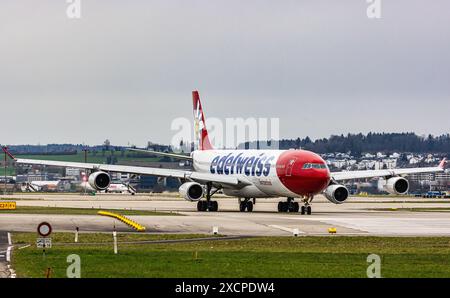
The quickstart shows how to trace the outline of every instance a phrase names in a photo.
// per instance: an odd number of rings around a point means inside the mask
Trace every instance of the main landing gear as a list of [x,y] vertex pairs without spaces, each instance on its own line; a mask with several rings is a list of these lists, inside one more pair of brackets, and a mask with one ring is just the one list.
[[238,197],[239,207],[240,212],[246,212],[244,211],[251,212],[253,211],[253,206],[256,202],[256,200],[257,199],[253,198],[253,202],[250,197],[249,199],[248,197],[246,198],[243,199],[245,200],[242,200],[239,198]]
[[218,205],[217,201],[211,201],[201,200],[197,202],[197,210],[202,212],[209,211],[214,212],[218,211]]
[[299,210],[299,204],[298,202],[294,202],[294,198],[289,197],[286,202],[281,201],[281,202],[278,203],[278,212],[298,212]]
[[212,184],[213,183],[209,182],[206,185],[206,200],[199,200],[197,203],[197,210],[203,212],[208,211],[213,212],[217,212],[218,210],[218,205],[217,201],[212,201],[211,198],[219,189],[218,188],[211,192],[212,188]]
[[312,209],[310,205],[313,199],[313,196],[309,196],[305,198],[303,198],[304,205],[300,207],[298,202],[294,202],[294,198],[290,197],[287,198],[287,201],[280,201],[278,204],[278,212],[298,212],[300,211],[302,215],[306,215],[305,214],[309,215],[312,213]]

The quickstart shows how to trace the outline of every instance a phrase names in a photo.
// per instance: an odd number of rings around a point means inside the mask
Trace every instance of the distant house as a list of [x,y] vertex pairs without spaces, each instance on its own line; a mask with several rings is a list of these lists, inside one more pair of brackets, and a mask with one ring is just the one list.
[[400,154],[396,152],[393,153],[388,157],[392,159],[396,159],[400,158]]
[[384,158],[387,156],[381,152],[378,152],[376,155],[377,158]]
[[420,162],[420,159],[415,157],[411,157],[409,160],[409,164],[411,165],[416,164]]
[[370,153],[365,153],[363,156],[363,158],[370,159],[377,157],[376,156]]

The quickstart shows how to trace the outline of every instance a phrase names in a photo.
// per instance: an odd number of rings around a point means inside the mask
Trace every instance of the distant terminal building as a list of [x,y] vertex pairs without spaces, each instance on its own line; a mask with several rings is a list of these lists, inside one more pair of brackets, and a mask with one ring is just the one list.
[[65,169],[66,173],[66,177],[73,177],[77,179],[79,179],[81,175],[81,169],[77,168],[67,168]]
[[450,180],[450,172],[443,172],[439,173],[426,173],[414,174],[408,175],[408,179],[411,181],[420,182],[420,181],[427,182],[434,181],[445,182],[449,182]]
[[[5,192],[10,193],[14,191],[16,184],[16,182],[12,176],[6,176],[6,180],[5,181],[5,176],[1,176],[0,179],[0,192],[3,193]],[[5,188],[6,186],[6,190]]]
[[450,172],[446,171],[447,172],[435,173],[430,173],[412,174],[408,176],[409,181],[413,183],[417,183],[419,185],[424,186],[428,186],[433,189],[438,190],[447,191],[445,190],[450,190]]
[[46,181],[53,180],[48,173],[40,173],[34,174],[36,173],[32,173],[28,174],[22,175],[17,175],[16,177],[16,181],[19,183],[25,182],[44,181]]

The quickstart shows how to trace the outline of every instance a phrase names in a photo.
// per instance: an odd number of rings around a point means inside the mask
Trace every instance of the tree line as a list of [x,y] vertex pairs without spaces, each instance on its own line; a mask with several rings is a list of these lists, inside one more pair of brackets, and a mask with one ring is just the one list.
[[[279,145],[280,149],[303,149],[313,151],[319,153],[350,152],[353,156],[358,157],[364,152],[400,152],[423,153],[450,153],[450,134],[445,134],[438,136],[429,135],[427,136],[419,136],[414,133],[375,133],[371,132],[365,135],[361,133],[357,134],[337,135],[332,135],[331,137],[318,139],[313,141],[310,137],[291,139],[283,139],[279,141]],[[248,148],[251,145],[247,142],[244,146]]]

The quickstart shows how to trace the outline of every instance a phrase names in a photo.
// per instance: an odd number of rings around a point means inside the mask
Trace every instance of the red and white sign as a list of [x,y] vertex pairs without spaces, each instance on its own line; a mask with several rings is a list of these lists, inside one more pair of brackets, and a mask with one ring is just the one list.
[[51,233],[52,232],[52,228],[50,224],[46,222],[43,222],[39,224],[37,230],[40,236],[44,237],[48,237]]

